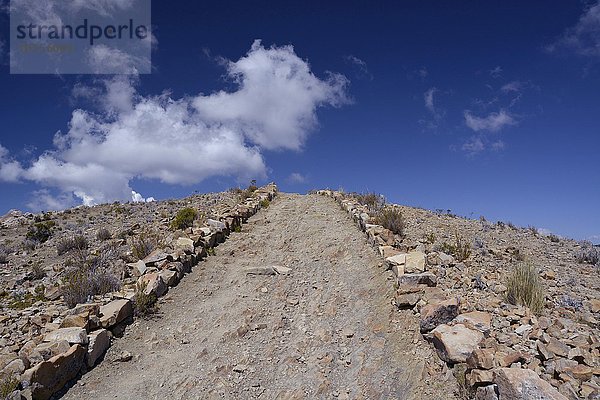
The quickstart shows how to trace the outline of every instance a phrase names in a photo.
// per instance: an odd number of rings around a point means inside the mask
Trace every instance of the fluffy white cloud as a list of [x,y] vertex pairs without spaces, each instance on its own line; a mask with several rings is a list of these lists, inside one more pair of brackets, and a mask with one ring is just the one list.
[[141,72],[149,72],[151,69],[151,61],[149,57],[138,57],[118,49],[107,46],[103,44],[96,44],[88,49],[86,61],[91,68],[93,73],[100,74],[131,74],[135,75]]
[[468,127],[474,131],[485,131],[496,132],[507,126],[514,125],[518,122],[506,111],[501,109],[499,112],[493,112],[484,117],[479,117],[474,115],[468,110],[464,111],[465,122]]
[[147,203],[156,201],[155,200],[154,197],[152,197],[144,198],[140,193],[133,191],[131,192],[132,196],[132,201],[136,203],[141,202],[147,202]]
[[199,116],[208,123],[219,123],[234,127],[252,142],[266,149],[283,149],[300,150],[309,132],[317,125],[316,108],[322,105],[339,106],[349,102],[346,92],[348,81],[343,75],[329,73],[326,80],[319,79],[311,72],[309,64],[297,56],[291,46],[264,48],[257,39],[247,55],[236,62],[226,62],[228,77],[238,84],[239,88],[234,92],[221,91],[207,96],[200,95],[194,99],[192,103]]
[[600,57],[600,0],[585,9],[575,26],[570,28],[554,43],[545,48],[550,52],[554,52],[562,49],[575,52],[577,54],[590,57]]
[[17,182],[20,178],[23,171],[21,165],[17,161],[9,159],[9,153],[7,149],[0,144],[0,182]]
[[133,198],[129,182],[135,178],[155,180],[170,184],[195,184],[212,176],[233,176],[241,179],[264,178],[267,170],[261,151],[265,149],[301,149],[310,131],[317,126],[316,108],[324,105],[339,106],[349,101],[346,94],[347,80],[342,75],[331,74],[324,80],[317,78],[311,71],[308,63],[297,56],[291,46],[265,48],[256,40],[249,52],[237,61],[226,62],[228,76],[238,85],[238,90],[174,99],[167,92],[156,96],[142,96],[135,90],[136,78],[117,77],[104,82],[100,88],[90,89],[80,86],[77,94],[81,96],[95,94],[101,112],[93,112],[80,109],[73,111],[67,132],[57,132],[54,138],[55,147],[25,167],[9,158],[6,149],[0,148],[0,179],[7,181],[27,180],[74,195],[86,205]]

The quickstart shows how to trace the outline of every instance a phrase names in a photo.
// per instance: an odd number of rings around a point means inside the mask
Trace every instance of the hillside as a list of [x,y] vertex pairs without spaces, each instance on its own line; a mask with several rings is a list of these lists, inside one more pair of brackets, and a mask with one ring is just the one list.
[[[597,398],[600,394],[600,345],[597,319],[600,311],[598,267],[591,264],[595,250],[568,239],[541,235],[537,231],[408,207],[380,204],[376,198],[326,191],[303,196],[278,193],[273,185],[251,192],[226,192],[152,203],[102,205],[40,215],[13,213],[2,219],[0,243],[6,254],[1,274],[2,301],[0,366],[5,389],[19,389],[12,396],[46,398],[56,392],[66,398],[395,398],[399,399],[458,398],[500,399],[517,398]],[[542,298],[533,310],[512,299],[510,278],[516,266],[532,265]],[[97,265],[101,283],[114,285],[73,304],[73,269],[88,271]],[[402,216],[401,232],[392,232],[378,224],[381,210],[397,210]],[[190,226],[177,229],[173,225],[176,215],[188,206],[198,213]],[[158,298],[157,312],[147,301]],[[47,227],[50,237],[40,242]]]

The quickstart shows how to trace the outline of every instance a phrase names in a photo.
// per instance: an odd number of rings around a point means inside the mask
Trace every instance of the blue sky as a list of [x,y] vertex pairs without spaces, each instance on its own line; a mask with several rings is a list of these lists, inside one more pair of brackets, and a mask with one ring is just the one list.
[[9,15],[0,15],[1,64],[0,69],[0,214],[12,208],[41,210],[104,201],[129,200],[132,189],[144,197],[161,199],[229,188],[256,178],[259,182],[276,181],[283,191],[303,192],[324,187],[381,192],[392,202],[434,209],[450,209],[457,214],[536,226],[565,236],[600,241],[600,2],[487,1],[439,2],[351,2],[214,2],[210,4],[152,2],[153,35],[152,75],[9,75]]

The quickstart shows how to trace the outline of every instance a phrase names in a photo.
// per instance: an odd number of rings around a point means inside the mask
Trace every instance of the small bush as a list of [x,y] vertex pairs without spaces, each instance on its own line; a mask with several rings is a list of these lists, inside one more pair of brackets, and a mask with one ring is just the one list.
[[104,241],[108,240],[112,238],[112,234],[111,233],[107,228],[101,228],[97,233],[97,235],[96,236],[99,241]]
[[61,287],[61,292],[68,306],[72,307],[79,303],[83,303],[87,301],[90,296],[99,295],[118,290],[121,285],[120,279],[114,272],[111,264],[117,257],[116,248],[108,246],[100,250],[99,255],[93,256],[85,252],[76,253],[75,258],[70,259],[65,266],[67,267],[63,278],[64,283]]
[[142,283],[137,283],[134,297],[133,302],[135,315],[139,317],[144,317],[156,312],[156,303],[157,299],[154,294],[146,294],[145,290],[147,286],[147,281]]
[[544,304],[544,297],[543,288],[536,268],[530,263],[521,262],[515,265],[512,272],[507,281],[507,287],[506,298],[509,303],[516,305],[522,305],[528,307],[534,314],[538,314],[542,311]]
[[0,378],[0,398],[3,399],[7,398],[8,396],[18,388],[20,382],[18,378],[5,376]]
[[36,241],[29,239],[24,239],[22,245],[24,250],[30,251],[34,251],[36,249],[37,243]]
[[36,222],[30,226],[26,235],[26,238],[35,242],[40,243],[44,243],[49,239],[52,234],[55,227],[55,222],[51,220],[47,220],[49,221]]
[[180,210],[177,214],[175,218],[172,222],[171,225],[173,229],[185,229],[193,226],[193,222],[198,216],[198,212],[192,208],[187,207]]
[[436,240],[436,236],[435,233],[431,232],[426,234],[425,233],[424,238],[425,242],[429,244],[434,244]]
[[89,244],[86,238],[82,235],[75,235],[75,236],[64,238],[59,240],[56,246],[57,250],[59,256],[71,251],[75,250],[80,251],[86,250],[89,248]]
[[32,269],[32,276],[34,280],[38,280],[44,278],[46,275],[44,268],[42,266],[41,262],[38,261],[33,264]]
[[394,234],[403,235],[404,228],[404,224],[403,217],[401,212],[398,208],[394,207],[386,207],[377,212],[374,217],[374,222],[393,232]]
[[445,242],[440,246],[440,250],[445,253],[453,256],[457,261],[461,262],[467,260],[471,254],[471,245],[467,242],[456,232],[455,235],[455,240],[454,244]]
[[553,234],[549,234],[548,237],[549,238],[551,242],[555,243],[559,243],[560,242],[560,238],[557,235]]
[[263,199],[260,203],[261,208],[268,208],[270,204],[270,201],[267,199]]
[[158,237],[155,233],[151,232],[143,232],[138,236],[133,238],[131,247],[134,258],[135,257],[139,260],[141,260],[148,256],[152,251],[159,247],[159,241]]
[[381,210],[385,206],[386,202],[384,196],[382,195],[371,192],[365,193],[358,193],[354,194],[354,196],[360,204],[366,206],[369,210],[373,212],[377,212]]
[[600,265],[600,250],[591,243],[592,242],[584,241],[580,243],[581,247],[579,251],[577,252],[575,256],[578,263],[586,263],[594,265]]

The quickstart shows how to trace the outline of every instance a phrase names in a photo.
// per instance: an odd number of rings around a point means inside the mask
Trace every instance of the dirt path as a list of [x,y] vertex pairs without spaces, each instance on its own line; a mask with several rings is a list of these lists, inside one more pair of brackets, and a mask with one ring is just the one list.
[[[69,399],[213,399],[301,399],[305,398],[398,399],[447,398],[451,395],[441,387],[437,389],[422,380],[424,359],[432,353],[414,330],[417,324],[410,312],[398,313],[390,303],[392,285],[387,274],[378,266],[379,260],[347,215],[330,198],[281,194],[268,209],[257,213],[240,233],[233,233],[227,241],[216,249],[217,255],[202,263],[162,300],[160,317],[149,321],[140,320],[128,328],[126,335],[112,346],[101,365],[82,377],[63,397]],[[247,267],[280,265],[292,268],[290,275],[264,276],[247,275],[241,270]],[[130,362],[113,361],[125,350],[134,356]]]

